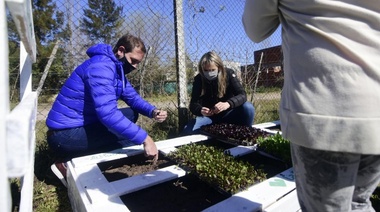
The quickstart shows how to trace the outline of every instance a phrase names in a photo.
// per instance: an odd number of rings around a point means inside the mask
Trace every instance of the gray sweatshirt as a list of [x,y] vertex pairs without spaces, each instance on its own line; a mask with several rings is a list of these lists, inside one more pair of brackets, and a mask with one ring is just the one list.
[[280,111],[281,125],[283,136],[296,144],[315,149],[357,153],[362,154],[380,154],[380,1],[376,0],[313,0],[247,0],[243,16],[243,22],[246,33],[254,42],[260,42],[268,37],[280,26],[282,27],[282,45],[284,57],[284,68],[285,80],[282,95]]

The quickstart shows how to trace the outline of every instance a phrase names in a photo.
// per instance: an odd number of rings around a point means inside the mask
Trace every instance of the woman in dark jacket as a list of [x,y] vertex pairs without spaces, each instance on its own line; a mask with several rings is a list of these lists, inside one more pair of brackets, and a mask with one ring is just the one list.
[[247,101],[246,93],[242,85],[233,70],[225,68],[221,59],[215,52],[211,51],[203,55],[198,65],[199,73],[194,79],[190,104],[190,110],[193,115],[197,116],[196,119],[191,120],[184,129],[183,134],[190,134],[199,129],[201,126],[213,123],[228,123],[246,126],[252,126],[254,117],[255,110],[253,105]]

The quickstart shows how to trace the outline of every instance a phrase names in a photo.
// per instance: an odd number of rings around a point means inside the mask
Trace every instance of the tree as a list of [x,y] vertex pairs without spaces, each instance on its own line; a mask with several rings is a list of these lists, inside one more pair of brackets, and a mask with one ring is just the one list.
[[155,94],[163,94],[163,84],[169,79],[171,74],[175,80],[175,71],[170,71],[170,60],[165,61],[162,57],[167,52],[172,52],[174,56],[175,49],[174,40],[174,33],[172,21],[162,14],[160,12],[151,10],[151,13],[145,14],[138,12],[131,13],[125,21],[123,26],[127,29],[133,29],[132,34],[141,38],[149,51],[146,55],[147,61],[142,63],[139,67],[139,72],[135,72],[133,75],[129,74],[128,78],[130,81],[140,93],[144,97],[149,97]]
[[[66,43],[70,39],[71,33],[68,23],[65,23],[64,13],[58,9],[55,1],[49,0],[33,0],[33,16],[35,36],[37,45],[37,59],[35,64],[33,64],[33,85],[37,86],[54,47],[58,39]],[[62,78],[67,77],[66,67],[64,65],[64,61],[66,53],[66,49],[59,48],[53,63],[49,70],[49,76],[46,80],[44,86],[50,88],[43,91],[55,93],[62,85]]]
[[102,42],[110,44],[112,42],[116,42],[120,35],[118,32],[118,28],[120,28],[122,24],[123,18],[122,14],[123,12],[123,6],[116,6],[114,0],[88,0],[88,4],[89,8],[84,10],[84,16],[81,22],[81,31],[85,33],[89,37],[91,42],[90,45],[96,42]]
[[41,47],[46,46],[52,43],[56,39],[56,35],[64,32],[63,26],[64,22],[64,16],[62,11],[58,11],[56,4],[51,2],[53,0],[33,0],[33,14],[34,28],[37,46],[37,50],[41,53]]
[[[63,12],[58,10],[56,4],[51,1],[53,0],[32,0],[33,14],[33,20],[35,37],[37,48],[36,63],[33,64],[33,77],[32,86],[38,85],[39,80],[48,60],[55,42],[58,38],[65,40],[70,34],[66,27],[64,27],[64,19]],[[20,38],[18,34],[13,20],[9,13],[7,13],[8,25],[9,51],[9,55],[10,67],[9,65],[10,83],[10,87],[17,89],[19,81],[18,82],[20,47]],[[51,71],[59,73],[65,68],[62,65],[62,56],[57,55],[57,57]],[[50,88],[58,88],[59,84],[55,83],[49,83],[53,86]],[[59,52],[63,54],[62,48]],[[19,92],[16,91],[13,93],[17,94]]]

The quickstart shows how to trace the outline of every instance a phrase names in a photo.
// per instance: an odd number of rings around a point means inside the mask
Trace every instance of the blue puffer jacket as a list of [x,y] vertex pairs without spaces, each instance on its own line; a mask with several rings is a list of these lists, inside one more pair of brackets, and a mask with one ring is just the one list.
[[99,44],[89,48],[86,53],[90,58],[80,65],[74,71],[64,84],[53,105],[48,115],[46,122],[49,129],[56,130],[80,127],[90,124],[100,122],[108,128],[112,132],[122,136],[134,143],[141,144],[147,136],[147,132],[128,119],[118,110],[117,105],[118,98],[125,101],[130,107],[139,113],[148,117],[152,117],[152,114],[155,107],[140,97],[140,96],[125,77],[121,62],[119,62],[112,51],[112,47],[105,44]]

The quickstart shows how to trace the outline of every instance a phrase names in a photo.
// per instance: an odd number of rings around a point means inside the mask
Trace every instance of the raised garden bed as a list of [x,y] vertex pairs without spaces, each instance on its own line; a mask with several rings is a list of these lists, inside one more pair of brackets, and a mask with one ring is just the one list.
[[[286,194],[294,192],[294,184],[291,170],[281,161],[269,158],[258,153],[253,146],[239,146],[223,143],[204,135],[194,135],[156,142],[161,153],[157,164],[152,164],[142,156],[142,146],[135,146],[100,154],[73,159],[68,165],[69,169],[68,178],[70,198],[75,211],[102,211],[106,210],[119,211],[144,211],[148,210],[163,211],[220,211],[222,207],[225,211],[234,211],[241,207],[250,210],[268,207]],[[171,154],[182,147],[187,147],[195,144],[209,147],[222,144],[219,150],[248,163],[255,167],[259,167],[266,171],[268,180],[254,182],[239,190],[224,190],[204,178],[204,173],[193,171],[190,164],[181,164],[178,160],[174,160]],[[296,195],[291,198],[296,198]]]
[[[211,139],[210,140],[183,145],[177,148],[177,150],[167,156],[160,154],[159,160],[155,164],[148,160],[141,154],[106,162],[98,163],[98,166],[108,181],[110,182],[146,173],[177,164],[188,172],[185,176],[128,194],[120,196],[121,200],[133,211],[143,211],[155,209],[157,211],[167,211],[171,208],[172,211],[200,211],[226,199],[236,192],[247,188],[255,183],[264,180],[266,176],[261,169],[255,170],[254,166],[243,160],[236,161],[230,156],[223,153],[227,146],[232,146],[222,142]],[[233,169],[231,170],[225,170],[229,163]],[[225,177],[231,181],[227,184],[224,179],[220,179]],[[211,179],[207,172],[215,173]],[[234,177],[239,178],[240,181],[232,181]],[[261,173],[261,175],[254,175],[255,172]],[[147,198],[150,204],[145,204]],[[283,167],[282,171],[278,169],[278,173],[285,170]],[[243,171],[248,165],[249,169]],[[256,163],[261,163],[257,159]],[[263,164],[265,160],[261,159]],[[193,161],[189,163],[185,161]],[[219,172],[222,175],[218,176]]]

